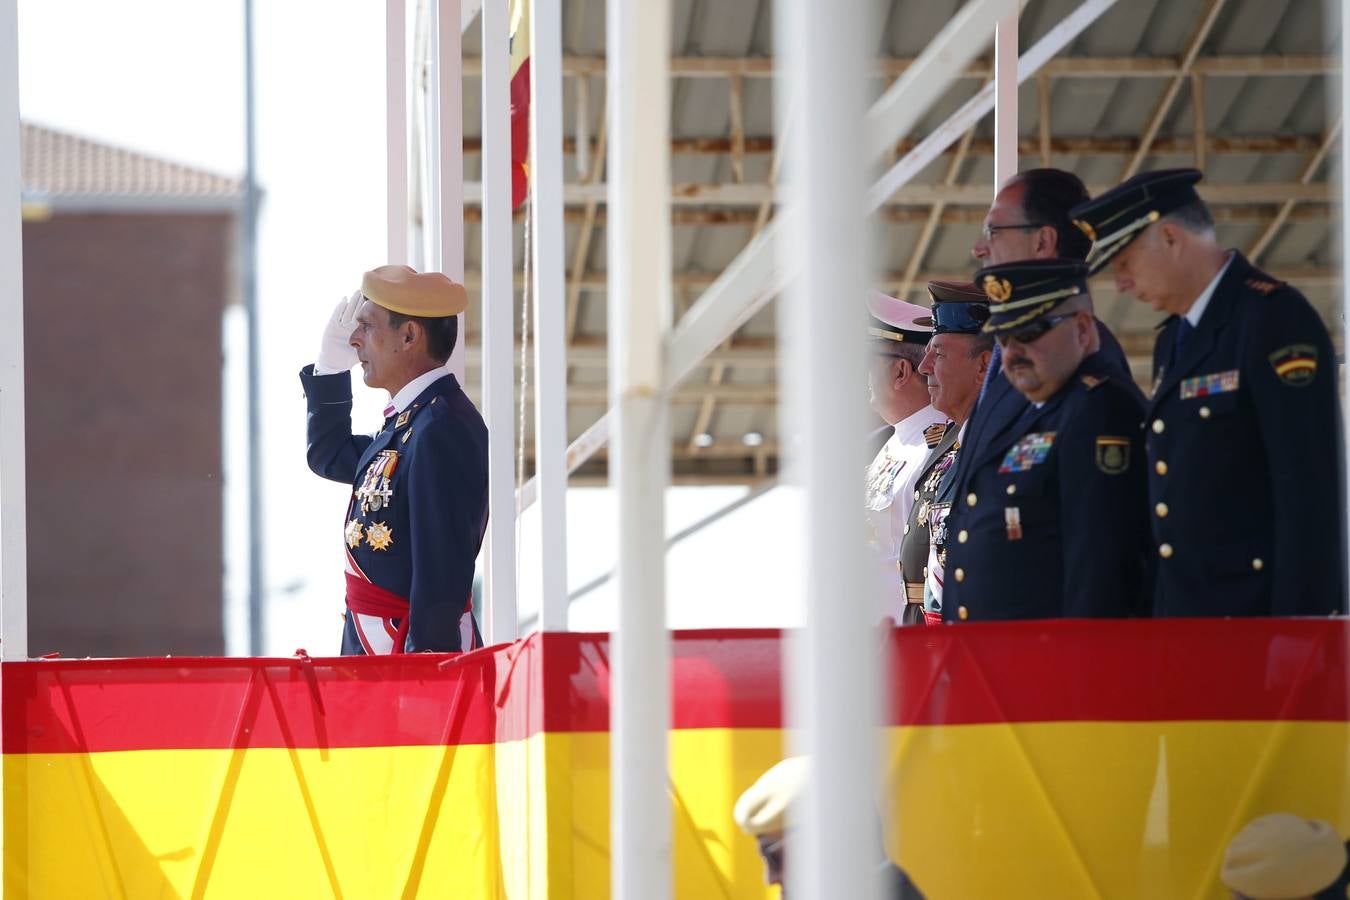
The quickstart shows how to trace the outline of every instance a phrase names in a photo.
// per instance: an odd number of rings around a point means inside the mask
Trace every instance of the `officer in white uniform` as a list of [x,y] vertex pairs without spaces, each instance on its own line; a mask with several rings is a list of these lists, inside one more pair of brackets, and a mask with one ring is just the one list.
[[866,471],[866,509],[869,526],[869,544],[877,561],[882,592],[879,618],[889,618],[900,624],[906,603],[904,580],[899,569],[900,550],[914,501],[915,484],[925,457],[941,438],[947,419],[931,406],[926,378],[917,371],[934,328],[917,324],[915,320],[931,315],[928,309],[875,292],[869,298],[869,389],[871,406],[894,430]]

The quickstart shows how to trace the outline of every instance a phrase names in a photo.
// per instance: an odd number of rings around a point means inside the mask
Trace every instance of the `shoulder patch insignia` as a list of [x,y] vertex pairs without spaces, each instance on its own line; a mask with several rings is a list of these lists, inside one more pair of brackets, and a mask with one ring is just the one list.
[[1276,375],[1286,386],[1301,387],[1312,382],[1316,375],[1318,358],[1318,350],[1316,346],[1308,344],[1293,344],[1279,349],[1267,356]]
[[1103,472],[1109,475],[1121,474],[1128,470],[1130,461],[1130,443],[1128,438],[1119,436],[1104,436],[1096,437],[1095,458],[1097,467]]
[[1083,375],[1080,380],[1088,390],[1092,390],[1109,379],[1109,376],[1103,376]]
[[1264,295],[1268,295],[1278,289],[1281,285],[1280,283],[1258,278],[1250,278],[1245,281],[1246,286]]
[[930,449],[935,447],[940,443],[946,432],[947,427],[947,423],[934,423],[923,430],[923,433],[926,445]]

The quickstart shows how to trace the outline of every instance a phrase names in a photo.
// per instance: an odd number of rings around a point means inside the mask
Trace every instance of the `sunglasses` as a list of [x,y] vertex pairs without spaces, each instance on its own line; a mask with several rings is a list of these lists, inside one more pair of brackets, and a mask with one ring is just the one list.
[[996,339],[1001,346],[1006,346],[1011,341],[1015,340],[1021,344],[1031,344],[1038,340],[1063,321],[1073,318],[1078,313],[1072,312],[1038,319],[1013,331],[997,334]]

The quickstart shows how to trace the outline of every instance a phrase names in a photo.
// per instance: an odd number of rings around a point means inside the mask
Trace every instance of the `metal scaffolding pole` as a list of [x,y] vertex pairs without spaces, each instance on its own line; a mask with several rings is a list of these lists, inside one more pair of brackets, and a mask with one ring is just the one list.
[[[434,130],[436,205],[437,217],[434,225],[437,242],[437,263],[432,267],[460,284],[464,282],[464,214],[462,76],[462,32],[459,0],[435,0],[431,46],[434,76],[433,80],[436,102],[431,106],[436,126]],[[458,315],[458,340],[446,365],[462,384],[465,376],[464,334],[465,330],[464,314]]]
[[260,332],[257,279],[258,194],[256,175],[256,111],[253,26],[254,17],[252,0],[245,0],[245,175],[240,268],[244,307],[246,315],[248,492],[247,503],[248,535],[248,645],[250,655],[259,656],[265,652],[266,617],[265,538],[262,434]]
[[531,38],[531,132],[530,203],[533,220],[532,251],[536,399],[535,404],[535,453],[541,537],[541,630],[549,631],[567,630],[566,501],[567,396],[564,285],[564,260],[562,120],[562,0],[535,0],[530,18]]
[[17,1],[7,0],[0,7],[0,97],[0,655],[5,660],[22,660],[28,656],[26,534],[26,495],[22,249]]
[[669,58],[671,18],[669,0],[609,0],[607,8],[610,182],[608,240],[609,277],[610,401],[616,416],[609,470],[618,497],[618,618],[611,649],[611,883],[617,900],[664,900],[672,895],[671,810],[667,793],[668,735],[670,716],[670,645],[665,618],[664,492],[669,478],[670,432],[664,385],[664,342],[671,323],[671,227],[669,214],[670,148]]
[[793,727],[802,729],[793,749],[810,757],[810,773],[803,803],[794,810],[792,853],[787,854],[788,883],[794,896],[866,898],[875,896],[878,752],[878,663],[868,603],[854,602],[870,595],[856,461],[864,456],[862,442],[868,426],[858,386],[865,384],[863,306],[871,265],[866,196],[870,160],[865,152],[867,72],[865,48],[871,36],[865,3],[823,4],[813,0],[783,0],[776,5],[776,45],[783,50],[784,87],[777,93],[777,122],[784,123],[789,101],[793,112],[784,141],[787,196],[780,261],[797,263],[780,306],[780,327],[788,342],[788,422],[801,447],[788,472],[803,487],[807,528],[806,625],[792,647],[788,669]]
[[481,10],[482,71],[481,82],[483,146],[482,158],[483,212],[481,227],[483,281],[481,292],[483,405],[489,433],[489,526],[486,559],[484,627],[488,645],[516,639],[518,628],[515,575],[516,571],[514,464],[515,416],[513,409],[514,338],[513,321],[513,255],[510,163],[509,80],[509,26],[506,2],[489,2]]
[[994,111],[995,131],[994,178],[995,192],[1018,171],[1018,46],[1019,10],[1015,6],[1010,13],[997,24],[995,36],[995,96]]
[[[671,388],[686,378],[701,361],[771,299],[781,289],[784,273],[776,253],[779,229],[776,221],[769,223],[737,256],[684,316],[674,330],[667,359],[666,387]],[[878,155],[910,130],[940,96],[952,78],[959,77],[972,58],[982,50],[992,30],[988,20],[1006,16],[1016,0],[969,0],[869,111],[868,149]],[[1019,65],[1019,77],[1024,79],[1117,0],[1087,0],[1028,52]],[[611,429],[610,412],[605,413],[568,447],[569,466],[575,469],[609,441]],[[910,161],[920,150],[934,158],[992,107],[992,85],[956,115],[960,115],[986,95],[989,103],[960,131],[949,132],[951,119],[905,158]],[[874,189],[870,208],[880,207],[895,191],[906,185],[919,169],[898,172],[895,167]],[[537,499],[536,479],[530,479],[519,491],[520,509],[527,507]],[[572,185],[571,189],[594,187]]]
[[386,0],[386,159],[387,263],[392,264],[407,264],[409,257],[408,176],[408,97],[406,0]]

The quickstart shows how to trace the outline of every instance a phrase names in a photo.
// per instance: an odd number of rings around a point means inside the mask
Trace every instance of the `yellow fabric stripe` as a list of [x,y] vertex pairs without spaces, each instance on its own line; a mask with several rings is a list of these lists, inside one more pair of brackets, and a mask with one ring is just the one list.
[[[609,894],[609,733],[552,733],[495,746],[158,751],[5,756],[5,890],[13,897],[374,897],[411,896],[595,900]],[[1216,875],[1223,848],[1238,828],[1257,815],[1282,810],[1326,820],[1350,837],[1350,723],[1150,722],[1001,724],[893,729],[888,733],[886,833],[889,850],[931,898],[1160,897],[1223,898]],[[783,734],[775,729],[704,729],[673,732],[670,741],[676,897],[771,899],[753,840],[737,831],[730,814],[736,797],[783,754]]]
[[1316,361],[1308,358],[1287,361],[1276,366],[1276,371],[1278,375],[1282,376],[1291,371],[1303,369],[1316,370]]

